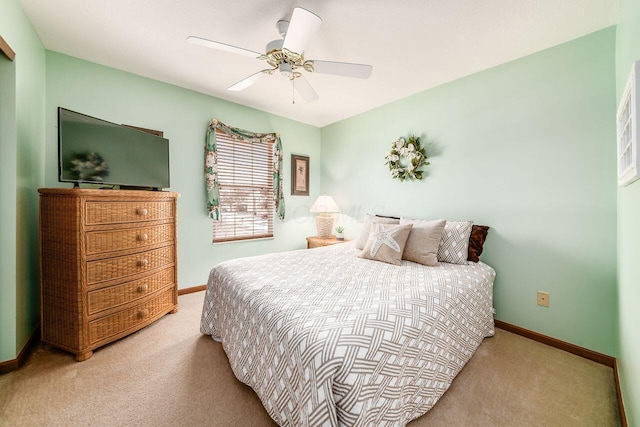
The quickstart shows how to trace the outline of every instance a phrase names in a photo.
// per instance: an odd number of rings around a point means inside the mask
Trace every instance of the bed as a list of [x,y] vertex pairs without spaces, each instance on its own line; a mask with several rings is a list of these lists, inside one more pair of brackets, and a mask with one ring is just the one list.
[[483,339],[494,334],[492,299],[495,271],[483,262],[460,265],[441,263],[431,268],[406,260],[398,266],[360,258],[352,242],[314,249],[271,254],[223,262],[211,270],[208,282],[201,320],[201,332],[221,342],[236,377],[256,392],[270,416],[281,426],[402,426],[427,412],[446,391],[454,378],[472,356]]

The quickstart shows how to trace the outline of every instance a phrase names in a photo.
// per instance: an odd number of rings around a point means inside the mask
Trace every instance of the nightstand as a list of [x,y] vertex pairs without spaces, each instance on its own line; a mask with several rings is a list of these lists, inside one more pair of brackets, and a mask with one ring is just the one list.
[[331,236],[326,238],[314,236],[306,238],[307,242],[307,248],[309,249],[332,245],[342,243],[349,241],[349,239],[337,240],[336,236]]

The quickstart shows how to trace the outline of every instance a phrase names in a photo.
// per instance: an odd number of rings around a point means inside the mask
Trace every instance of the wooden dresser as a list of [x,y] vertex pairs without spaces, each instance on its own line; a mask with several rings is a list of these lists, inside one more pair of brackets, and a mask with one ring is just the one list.
[[176,235],[177,193],[153,191],[70,189],[40,189],[41,309],[41,338],[43,342],[74,353],[78,362],[91,358],[94,349],[132,333],[148,325],[166,314],[177,312],[177,270]]

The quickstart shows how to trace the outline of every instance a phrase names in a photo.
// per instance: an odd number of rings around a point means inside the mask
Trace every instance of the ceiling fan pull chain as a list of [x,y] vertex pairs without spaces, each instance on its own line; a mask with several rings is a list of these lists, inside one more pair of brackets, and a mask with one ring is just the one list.
[[294,84],[295,86],[294,80],[296,80],[292,78],[291,80],[292,84],[292,104],[295,104],[295,89]]

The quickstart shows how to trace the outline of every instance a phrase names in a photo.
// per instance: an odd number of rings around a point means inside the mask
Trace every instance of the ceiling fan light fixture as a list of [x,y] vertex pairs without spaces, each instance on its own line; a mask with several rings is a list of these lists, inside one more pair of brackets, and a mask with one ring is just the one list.
[[279,71],[282,76],[289,78],[291,78],[291,77],[293,73],[293,69],[291,64],[287,62],[284,62],[279,65]]

